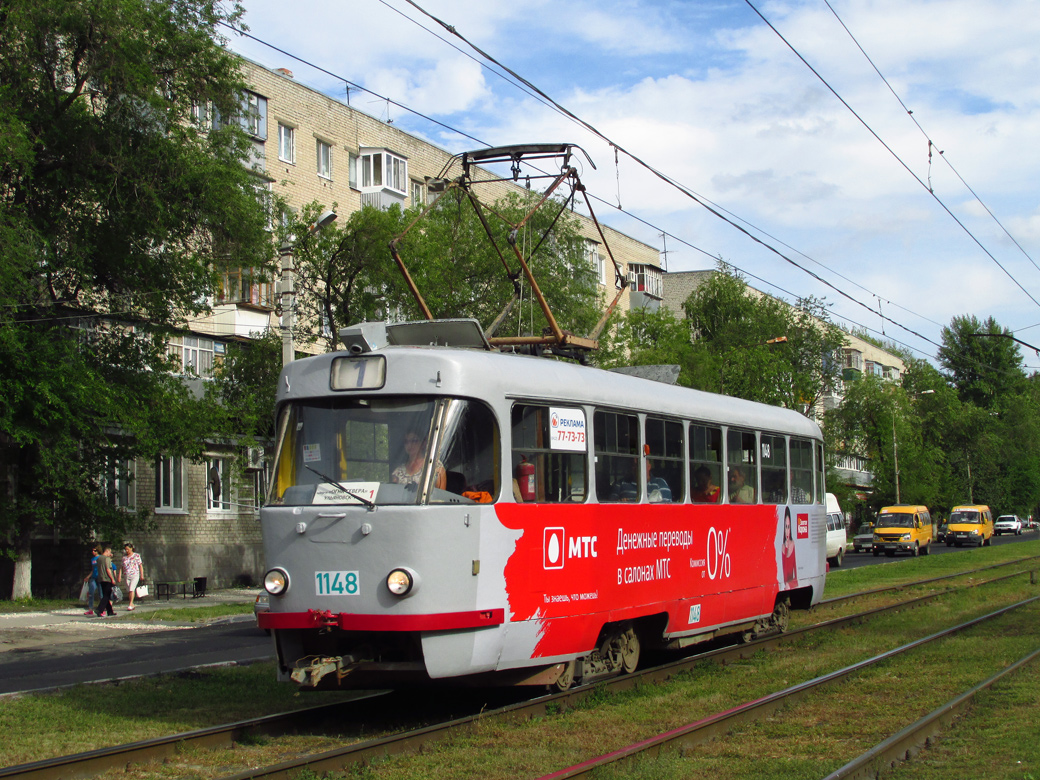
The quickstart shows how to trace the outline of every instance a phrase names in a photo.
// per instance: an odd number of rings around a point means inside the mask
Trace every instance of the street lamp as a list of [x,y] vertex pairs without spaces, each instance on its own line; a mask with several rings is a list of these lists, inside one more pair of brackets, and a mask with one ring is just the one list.
[[282,314],[281,321],[283,367],[294,360],[294,342],[293,338],[294,316],[294,251],[296,246],[304,241],[312,234],[332,223],[337,219],[337,214],[330,209],[321,214],[299,241],[291,240],[282,245],[279,250],[282,277],[280,290]]

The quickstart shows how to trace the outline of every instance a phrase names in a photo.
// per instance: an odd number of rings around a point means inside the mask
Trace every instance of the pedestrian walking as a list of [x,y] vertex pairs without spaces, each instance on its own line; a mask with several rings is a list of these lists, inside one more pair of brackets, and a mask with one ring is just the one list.
[[94,614],[99,617],[105,617],[115,615],[111,601],[113,587],[119,582],[121,576],[118,569],[114,565],[112,561],[112,551],[110,546],[104,546],[98,560],[97,566],[101,591],[101,599]]
[[95,599],[100,600],[100,587],[97,563],[100,555],[100,547],[96,544],[91,547],[91,570],[84,580],[88,587],[88,609],[84,614],[88,616],[94,614],[95,603]]
[[124,547],[124,552],[122,560],[122,567],[129,593],[129,603],[127,607],[127,611],[132,611],[136,608],[134,603],[138,583],[144,580],[142,557],[134,551],[133,543],[125,542]]

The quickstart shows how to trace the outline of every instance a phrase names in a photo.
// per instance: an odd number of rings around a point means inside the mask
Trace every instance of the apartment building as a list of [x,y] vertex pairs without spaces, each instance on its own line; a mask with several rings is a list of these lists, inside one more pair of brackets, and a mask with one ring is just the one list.
[[[224,119],[199,106],[196,122],[238,121],[253,140],[252,166],[262,184],[296,210],[313,201],[336,207],[340,220],[364,206],[386,208],[395,203],[405,208],[426,203],[428,179],[438,176],[454,154],[468,149],[447,151],[296,81],[287,69],[272,70],[243,59],[243,76],[250,89],[243,97],[241,115]],[[119,507],[152,509],[154,526],[133,538],[152,578],[180,581],[206,575],[211,586],[258,581],[264,569],[258,514],[270,466],[261,449],[229,448],[213,442],[205,463],[197,464],[173,457],[132,464],[133,481],[113,480],[109,496]],[[211,316],[185,323],[185,331],[170,341],[169,352],[180,361],[186,380],[200,388],[223,358],[229,342],[245,340],[255,333],[280,332],[278,283],[263,280],[253,268],[224,269]],[[623,312],[633,305],[657,307],[663,294],[659,250],[603,225],[610,249],[631,281],[618,306]],[[582,231],[588,241],[588,260],[596,268],[605,300],[615,297],[615,273],[593,222],[580,216]],[[479,192],[483,200],[494,200],[516,185],[504,181]],[[478,171],[476,177],[499,178],[494,173]],[[298,350],[315,349],[296,341]]]

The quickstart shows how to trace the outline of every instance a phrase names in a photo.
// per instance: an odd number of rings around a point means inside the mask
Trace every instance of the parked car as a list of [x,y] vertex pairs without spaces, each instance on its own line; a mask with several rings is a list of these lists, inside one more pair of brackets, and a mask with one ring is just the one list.
[[945,519],[941,520],[937,527],[936,536],[936,541],[945,541],[947,533],[948,527],[948,523]]
[[871,552],[873,548],[873,526],[868,523],[860,526],[858,531],[853,538],[853,552]]
[[841,567],[847,546],[847,532],[844,517],[836,498],[833,493],[826,493],[827,520],[826,555],[829,562],[836,567]]
[[1022,531],[1022,520],[1016,515],[1003,515],[998,517],[994,525],[994,532],[997,536],[1006,533],[1010,533],[1016,535],[1021,535]]

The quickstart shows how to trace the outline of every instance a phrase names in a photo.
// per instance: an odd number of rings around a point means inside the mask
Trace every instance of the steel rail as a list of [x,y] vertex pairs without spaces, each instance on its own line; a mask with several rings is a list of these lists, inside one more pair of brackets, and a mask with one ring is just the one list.
[[893,591],[898,591],[913,587],[956,578],[1031,561],[1040,561],[1040,556],[1027,556],[1018,559],[965,571],[902,584],[889,586],[823,599],[814,606],[820,607],[871,595]]
[[[769,637],[746,644],[723,648],[677,660],[652,668],[513,705],[413,731],[386,736],[265,767],[259,767],[226,776],[220,780],[293,780],[303,768],[317,774],[347,771],[352,767],[380,761],[392,756],[418,753],[424,745],[436,742],[459,730],[472,727],[479,722],[518,720],[544,716],[550,712],[565,709],[597,691],[619,692],[652,682],[662,682],[707,660],[724,664],[744,658],[802,635],[898,610],[939,597],[957,589],[951,589],[891,605],[805,627],[779,636]],[[906,650],[942,636],[960,630],[1037,599],[1030,599],[968,622],[905,646]],[[876,663],[898,653],[894,649],[872,660]],[[865,661],[847,668],[846,675],[869,663]],[[1008,579],[1002,576],[996,580],[970,584],[966,588]],[[771,697],[766,697],[760,701],[764,708]],[[730,729],[735,722],[729,722],[722,729]],[[1021,571],[1008,577],[1021,576]],[[779,701],[770,711],[780,706]]]
[[1040,647],[981,683],[956,697],[889,738],[829,775],[823,780],[856,780],[860,778],[876,779],[886,767],[894,767],[900,761],[909,760],[920,752],[930,741],[970,708],[979,694],[991,688],[1005,677],[1016,672],[1040,656]]
[[[950,628],[943,630],[843,668],[702,719],[564,769],[543,776],[538,780],[561,780],[587,776],[603,767],[641,755],[655,755],[667,748],[684,748],[712,740],[745,722],[766,717],[784,705],[797,701],[816,688],[844,679],[855,673],[953,634],[1003,615],[1013,610],[1040,600],[1040,595],[1016,603]],[[882,744],[895,755],[906,741],[901,732]],[[863,759],[865,767],[877,758],[872,754],[870,759]],[[923,734],[928,724],[920,727]],[[1038,651],[1026,657],[1031,659]],[[908,749],[902,747],[904,755]],[[848,775],[858,777],[867,775]]]
[[[750,643],[728,646],[681,658],[616,678],[594,682],[565,692],[548,695],[480,714],[459,718],[437,725],[352,745],[331,752],[328,759],[330,769],[341,768],[345,763],[336,764],[336,756],[357,755],[347,763],[366,763],[389,755],[411,752],[427,742],[435,741],[453,730],[488,718],[521,719],[540,716],[573,705],[597,690],[622,691],[647,683],[663,682],[705,660],[722,664],[731,663],[804,635],[853,623],[920,604],[956,591],[1002,581],[1028,572],[1021,571],[1003,577],[951,588],[892,604],[790,630],[784,634],[765,637]],[[350,701],[276,714],[162,737],[2,768],[0,778],[31,778],[35,780],[55,780],[59,778],[87,778],[112,768],[125,769],[128,765],[169,758],[186,746],[216,749],[229,747],[244,735],[261,734],[275,737],[298,730],[304,725],[343,718],[352,705],[359,701],[385,697],[387,692],[359,696]],[[306,757],[288,764],[284,772],[277,766],[229,776],[227,780],[257,777],[288,777],[304,766],[315,768],[315,764]],[[969,571],[951,576],[962,576],[1006,565],[1002,564]],[[876,591],[903,590],[916,583]]]
[[226,748],[247,735],[282,735],[309,723],[319,724],[343,716],[343,711],[360,701],[375,699],[385,696],[387,692],[378,692],[359,696],[349,701],[274,714],[232,723],[146,740],[1,768],[0,778],[18,778],[22,780],[49,780],[92,777],[107,770],[116,769],[124,770],[129,764],[160,760],[173,756],[186,746],[214,749]]

